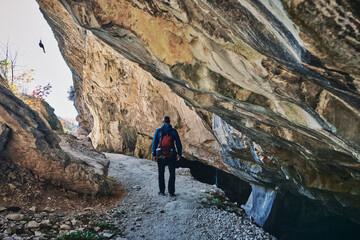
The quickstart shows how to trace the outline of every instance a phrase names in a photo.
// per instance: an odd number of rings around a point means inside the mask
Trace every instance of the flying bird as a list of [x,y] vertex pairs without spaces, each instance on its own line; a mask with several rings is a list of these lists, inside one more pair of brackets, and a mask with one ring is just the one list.
[[45,50],[45,48],[41,40],[40,39],[39,45],[43,50],[44,53],[46,53]]

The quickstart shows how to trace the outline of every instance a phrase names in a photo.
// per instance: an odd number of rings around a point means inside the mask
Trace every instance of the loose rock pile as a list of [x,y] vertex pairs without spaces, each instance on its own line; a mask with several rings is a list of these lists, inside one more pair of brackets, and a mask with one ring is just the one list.
[[[0,239],[49,239],[56,238],[62,235],[78,231],[90,232],[98,233],[95,235],[103,235],[108,236],[106,225],[98,230],[96,224],[101,223],[101,220],[93,221],[89,221],[92,219],[99,219],[95,212],[95,208],[99,213],[104,209],[114,205],[121,197],[121,189],[117,184],[112,195],[108,196],[94,196],[78,193],[51,185],[48,180],[42,179],[33,174],[31,170],[18,166],[12,162],[0,158]],[[80,217],[82,221],[78,220]]]
[[[67,234],[87,233],[92,236],[104,239],[115,239],[121,235],[121,231],[114,225],[119,223],[114,220],[113,218],[111,222],[104,220],[103,215],[97,214],[93,208],[87,208],[80,212],[72,215],[62,213],[55,209],[49,208],[40,211],[35,207],[26,210],[22,210],[0,207],[0,239],[64,239]],[[12,210],[18,210],[17,212],[13,212]]]
[[24,168],[19,167],[14,163],[0,158],[0,196],[3,198],[0,198],[0,207],[3,202],[11,201],[16,202],[19,204],[28,202],[41,196],[43,192],[44,187],[48,184],[45,180],[39,178],[35,175],[29,170]]

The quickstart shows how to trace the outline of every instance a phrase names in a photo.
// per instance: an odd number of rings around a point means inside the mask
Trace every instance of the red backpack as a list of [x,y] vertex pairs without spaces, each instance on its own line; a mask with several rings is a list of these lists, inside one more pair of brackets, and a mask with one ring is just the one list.
[[171,129],[170,131],[164,131],[162,130],[160,135],[160,139],[158,147],[159,153],[160,157],[166,158],[170,158],[174,149],[173,142],[173,137],[171,133]]

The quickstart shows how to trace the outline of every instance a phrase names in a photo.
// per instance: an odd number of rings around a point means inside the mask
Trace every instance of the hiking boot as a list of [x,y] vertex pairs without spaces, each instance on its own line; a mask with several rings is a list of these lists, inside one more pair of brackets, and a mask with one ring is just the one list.
[[172,193],[174,194],[170,194],[170,197],[176,197],[176,194]]
[[164,192],[160,192],[159,190],[158,195],[165,196],[165,193]]

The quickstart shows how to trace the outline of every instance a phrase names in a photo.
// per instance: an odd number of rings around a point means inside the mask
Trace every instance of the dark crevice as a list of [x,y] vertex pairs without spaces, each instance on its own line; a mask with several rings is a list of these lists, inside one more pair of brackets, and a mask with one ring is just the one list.
[[251,192],[251,186],[246,182],[224,171],[218,169],[217,171],[215,167],[196,161],[192,161],[182,158],[178,163],[179,167],[189,168],[193,177],[197,180],[204,183],[211,184],[215,184],[217,174],[217,179],[218,187],[224,191],[226,195],[232,202],[236,202],[239,206],[245,204]]
[[[274,203],[270,214],[263,228],[266,231],[273,235],[279,240],[311,240],[326,239],[331,240],[354,239],[360,236],[360,226],[357,224],[337,214],[330,211],[318,201],[311,200],[305,197],[292,194],[288,192],[284,192],[277,196]],[[215,184],[216,171],[217,175],[218,187],[223,190],[228,198],[233,202],[237,202],[238,206],[245,204],[251,192],[251,186],[246,182],[232,175],[214,167],[198,161],[192,161],[185,159],[178,162],[178,167],[189,168],[194,179],[207,184]]]
[[270,214],[263,228],[274,236],[279,240],[313,240],[324,239],[331,240],[354,239],[358,238],[360,235],[360,225],[330,211],[318,201],[315,201],[302,196],[295,195],[288,192],[281,193],[283,194],[278,195],[274,203]]

